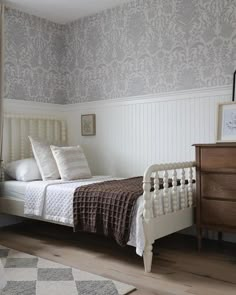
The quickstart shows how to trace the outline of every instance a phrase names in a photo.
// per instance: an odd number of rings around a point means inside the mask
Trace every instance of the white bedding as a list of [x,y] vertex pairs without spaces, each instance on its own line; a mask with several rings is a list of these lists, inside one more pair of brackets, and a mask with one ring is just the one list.
[[[4,191],[4,197],[13,197],[23,201],[24,203],[24,214],[29,217],[67,225],[73,227],[73,195],[76,188],[80,186],[108,180],[117,179],[107,176],[96,176],[86,180],[66,181],[59,180],[41,181],[26,182],[16,181],[6,181],[0,184],[1,189]],[[136,247],[136,253],[141,256],[142,256],[145,244],[145,240],[142,222],[143,204],[143,196],[140,196],[137,202],[131,227],[130,238],[128,244]],[[177,188],[177,198],[178,202],[177,207],[180,208],[179,191],[180,187]],[[169,205],[172,206],[171,187],[169,190]],[[162,196],[162,189],[160,193]]]
[[[108,176],[96,176],[86,180],[66,181],[57,180],[47,181],[35,181],[27,184],[25,196],[25,210],[24,212],[27,216],[68,225],[73,227],[73,195],[76,188],[83,185],[115,179]],[[130,239],[128,244],[136,247],[136,253],[142,257],[145,243],[142,221],[143,198],[141,195],[137,202],[134,216],[131,227]]]
[[28,184],[28,182],[25,182],[13,180],[8,180],[10,181],[7,181],[0,183],[1,190],[3,193],[2,195],[7,197],[8,196],[13,197],[17,199],[24,200],[25,198],[26,189]]

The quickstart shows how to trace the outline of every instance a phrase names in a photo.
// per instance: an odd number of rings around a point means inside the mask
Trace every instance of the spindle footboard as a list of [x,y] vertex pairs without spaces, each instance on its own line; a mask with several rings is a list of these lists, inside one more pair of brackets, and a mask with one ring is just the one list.
[[[193,215],[194,199],[194,185],[193,180],[194,174],[195,162],[184,162],[182,163],[158,164],[149,166],[145,171],[143,179],[144,200],[143,223],[145,238],[145,247],[143,256],[145,272],[151,272],[153,253],[153,243],[158,239],[162,237],[189,227],[193,225],[194,221]],[[151,193],[151,188],[152,176],[154,179],[154,191]],[[160,188],[160,178],[162,181],[162,188]],[[186,178],[186,170],[188,170],[188,174]],[[171,179],[169,176],[171,173]]]

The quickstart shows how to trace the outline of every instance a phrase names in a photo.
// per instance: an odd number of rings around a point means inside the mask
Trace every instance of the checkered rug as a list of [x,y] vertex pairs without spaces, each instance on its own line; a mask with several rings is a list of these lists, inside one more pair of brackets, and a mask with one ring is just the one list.
[[4,267],[4,271],[7,281],[7,285],[2,291],[1,295],[54,295],[120,295],[124,295],[136,289],[133,286],[112,280],[73,268],[47,260],[14,250],[6,248],[0,245],[0,258]]

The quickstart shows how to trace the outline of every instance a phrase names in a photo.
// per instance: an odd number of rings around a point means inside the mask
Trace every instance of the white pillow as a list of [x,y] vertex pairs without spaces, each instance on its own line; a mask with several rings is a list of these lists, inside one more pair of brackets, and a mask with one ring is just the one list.
[[81,147],[80,146],[70,147],[63,147],[51,146],[51,148],[52,152],[57,164],[60,175],[62,180],[69,180],[82,179],[91,178],[91,172],[86,158]]
[[29,159],[25,159],[12,162],[7,164],[5,169],[5,173],[10,176],[10,177],[19,181],[25,181],[42,180],[41,175],[36,162],[35,159],[31,158],[27,158]]
[[43,180],[54,180],[60,178],[59,172],[49,144],[46,143],[33,138],[30,135],[29,137],[32,147],[33,153],[37,163],[40,172]]

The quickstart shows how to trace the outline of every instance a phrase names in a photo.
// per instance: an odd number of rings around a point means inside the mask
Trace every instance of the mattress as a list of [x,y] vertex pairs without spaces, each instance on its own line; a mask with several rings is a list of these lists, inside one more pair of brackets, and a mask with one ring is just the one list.
[[0,183],[0,187],[2,192],[2,196],[7,197],[13,197],[17,199],[24,200],[25,198],[26,186],[27,188],[28,182],[25,182],[13,180],[8,180],[10,181],[7,181]]

